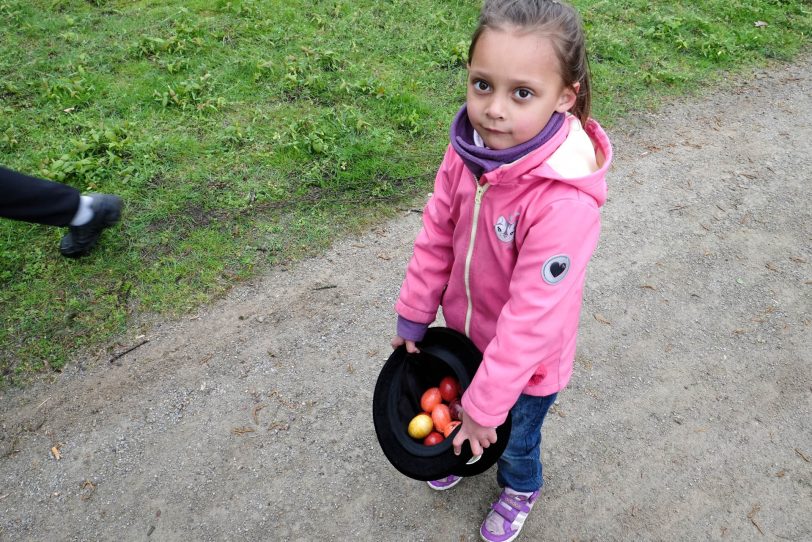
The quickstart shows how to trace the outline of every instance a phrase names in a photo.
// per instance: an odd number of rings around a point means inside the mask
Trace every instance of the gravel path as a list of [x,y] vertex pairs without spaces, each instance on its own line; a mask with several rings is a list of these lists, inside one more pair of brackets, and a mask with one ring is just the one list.
[[[655,114],[637,116],[611,131],[616,150],[601,244],[589,272],[575,376],[551,413],[544,434],[545,489],[519,540],[812,540],[812,302],[812,218],[809,206],[812,127],[812,62],[808,58],[791,65],[779,65]],[[473,541],[488,504],[498,494],[493,469],[441,494],[402,476],[384,460],[373,432],[370,404],[377,371],[386,358],[394,320],[392,307],[419,223],[419,213],[408,212],[361,237],[345,240],[320,257],[271,272],[190,318],[145,325],[115,347],[119,350],[148,341],[109,364],[110,354],[85,356],[60,374],[24,389],[0,391],[0,540],[268,540]]]

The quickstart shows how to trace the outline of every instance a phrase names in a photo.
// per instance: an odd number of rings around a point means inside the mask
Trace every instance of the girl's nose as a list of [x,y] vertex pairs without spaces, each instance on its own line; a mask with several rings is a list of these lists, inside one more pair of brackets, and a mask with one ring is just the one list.
[[485,112],[488,117],[494,119],[503,119],[505,114],[505,106],[504,102],[501,98],[497,96],[493,96],[488,104]]

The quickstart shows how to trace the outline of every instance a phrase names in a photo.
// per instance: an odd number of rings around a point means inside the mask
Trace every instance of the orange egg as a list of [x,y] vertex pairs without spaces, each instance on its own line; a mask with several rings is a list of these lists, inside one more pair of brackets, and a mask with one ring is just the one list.
[[439,388],[433,387],[426,390],[423,394],[420,401],[421,407],[425,412],[431,413],[436,405],[440,404],[442,401],[442,399]]
[[443,432],[444,436],[447,437],[451,435],[451,433],[462,423],[459,421],[451,421],[445,428]]
[[443,432],[448,424],[452,421],[450,411],[447,405],[443,404],[438,404],[433,408],[431,415],[432,420],[435,427],[438,431]]

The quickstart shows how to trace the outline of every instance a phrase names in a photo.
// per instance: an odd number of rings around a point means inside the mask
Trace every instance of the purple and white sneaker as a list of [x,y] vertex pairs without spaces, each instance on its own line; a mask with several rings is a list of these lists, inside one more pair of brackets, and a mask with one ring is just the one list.
[[440,479],[427,482],[430,487],[435,490],[439,491],[443,491],[451,488],[458,484],[463,478],[463,477],[452,475]]
[[481,538],[486,542],[511,542],[518,536],[528,515],[539,495],[540,491],[529,493],[518,492],[506,487],[501,493],[499,497],[491,506],[491,510],[486,517],[480,529]]

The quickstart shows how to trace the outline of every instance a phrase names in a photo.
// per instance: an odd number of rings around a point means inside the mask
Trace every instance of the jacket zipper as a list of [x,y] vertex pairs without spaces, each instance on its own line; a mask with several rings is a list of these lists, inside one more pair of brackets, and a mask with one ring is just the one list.
[[473,309],[473,305],[470,284],[470,270],[477,231],[479,214],[483,197],[490,185],[486,183],[481,185],[479,184],[479,180],[475,178],[477,186],[471,233],[469,243],[465,264],[464,282],[468,304],[467,309],[465,323],[465,333],[470,339],[470,327]]

